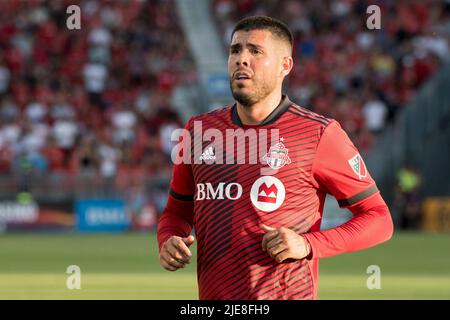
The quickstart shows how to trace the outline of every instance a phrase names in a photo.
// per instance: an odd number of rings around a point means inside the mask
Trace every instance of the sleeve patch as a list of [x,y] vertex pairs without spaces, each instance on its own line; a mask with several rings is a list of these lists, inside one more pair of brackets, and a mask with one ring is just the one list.
[[353,171],[360,180],[367,177],[367,170],[363,160],[359,153],[356,155],[347,161],[348,162]]

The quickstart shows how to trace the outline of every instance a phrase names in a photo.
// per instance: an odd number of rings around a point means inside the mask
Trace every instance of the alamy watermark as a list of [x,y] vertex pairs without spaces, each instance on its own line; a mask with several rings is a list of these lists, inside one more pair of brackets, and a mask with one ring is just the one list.
[[77,290],[81,289],[81,270],[79,266],[77,265],[69,265],[67,268],[66,273],[71,275],[67,277],[66,284],[67,289],[72,290],[78,289]]
[[[66,14],[70,14],[66,20],[66,25],[69,30],[81,30],[81,8],[77,5],[69,5],[66,10]],[[377,5],[371,5],[366,8],[366,13],[370,15],[366,21],[366,27],[370,30],[381,29],[381,8]]]
[[370,30],[379,29],[377,30],[381,29],[381,10],[379,6],[377,5],[371,5],[367,7],[366,13],[371,15],[367,18],[366,23],[366,27]]
[[[288,159],[287,154],[283,153],[283,143],[284,139],[279,135],[279,129],[261,129],[257,130],[252,128],[244,130],[240,128],[238,129],[226,129],[224,133],[218,129],[210,128],[203,131],[202,125],[202,121],[194,121],[193,126],[193,134],[189,131],[185,129],[177,129],[172,132],[171,141],[177,143],[172,150],[171,157],[174,164],[200,164],[203,162],[207,164],[254,164],[267,162],[268,146],[269,139],[272,146],[277,146],[282,150],[278,154],[280,159],[279,164]],[[277,169],[277,165],[274,161],[272,169]],[[208,144],[204,148],[204,142]]]
[[66,19],[66,25],[69,30],[80,30],[81,28],[81,10],[79,6],[77,5],[71,5],[67,7],[66,12],[66,13],[71,15]]
[[379,266],[377,265],[371,265],[367,267],[366,273],[371,275],[367,278],[366,284],[368,289],[371,290],[377,289],[381,289],[381,270]]

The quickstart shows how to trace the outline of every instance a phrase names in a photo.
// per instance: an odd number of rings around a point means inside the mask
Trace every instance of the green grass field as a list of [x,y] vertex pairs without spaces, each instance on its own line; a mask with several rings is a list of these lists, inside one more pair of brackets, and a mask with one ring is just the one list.
[[[174,273],[163,270],[159,267],[155,235],[137,234],[102,235],[58,234],[8,234],[0,236],[0,299],[197,299],[195,263]],[[319,299],[450,299],[450,234],[440,235],[409,233],[397,233],[390,241],[372,249],[321,260],[319,280]],[[69,276],[66,272],[68,265],[78,265],[81,269],[81,290],[67,290],[66,283]],[[366,272],[369,265],[378,265],[381,270],[381,289],[369,290],[365,284],[369,276]]]

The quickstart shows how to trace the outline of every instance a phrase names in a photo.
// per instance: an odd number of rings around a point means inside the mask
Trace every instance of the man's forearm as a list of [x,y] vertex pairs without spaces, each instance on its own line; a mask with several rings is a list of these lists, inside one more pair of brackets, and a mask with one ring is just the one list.
[[390,239],[393,232],[393,222],[388,208],[384,201],[379,193],[377,193],[369,198],[348,208],[354,214],[353,218],[338,227],[323,231],[319,231],[303,234],[310,244],[312,252],[307,258],[324,258],[348,252],[357,251],[371,247]]
[[166,240],[172,236],[175,235],[182,237],[186,237],[190,234],[192,230],[193,218],[193,201],[182,201],[174,199],[171,195],[169,195],[167,203],[158,224],[158,229],[157,233],[158,243],[159,249],[163,245]]

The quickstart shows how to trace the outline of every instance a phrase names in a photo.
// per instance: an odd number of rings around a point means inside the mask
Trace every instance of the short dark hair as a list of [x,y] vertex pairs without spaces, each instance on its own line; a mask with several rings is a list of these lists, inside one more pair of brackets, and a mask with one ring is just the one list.
[[269,30],[272,34],[285,41],[289,43],[291,50],[293,46],[293,37],[291,32],[286,24],[274,18],[266,16],[251,16],[243,19],[238,22],[233,30],[231,36],[231,40],[235,32],[243,30],[243,31],[260,30]]

